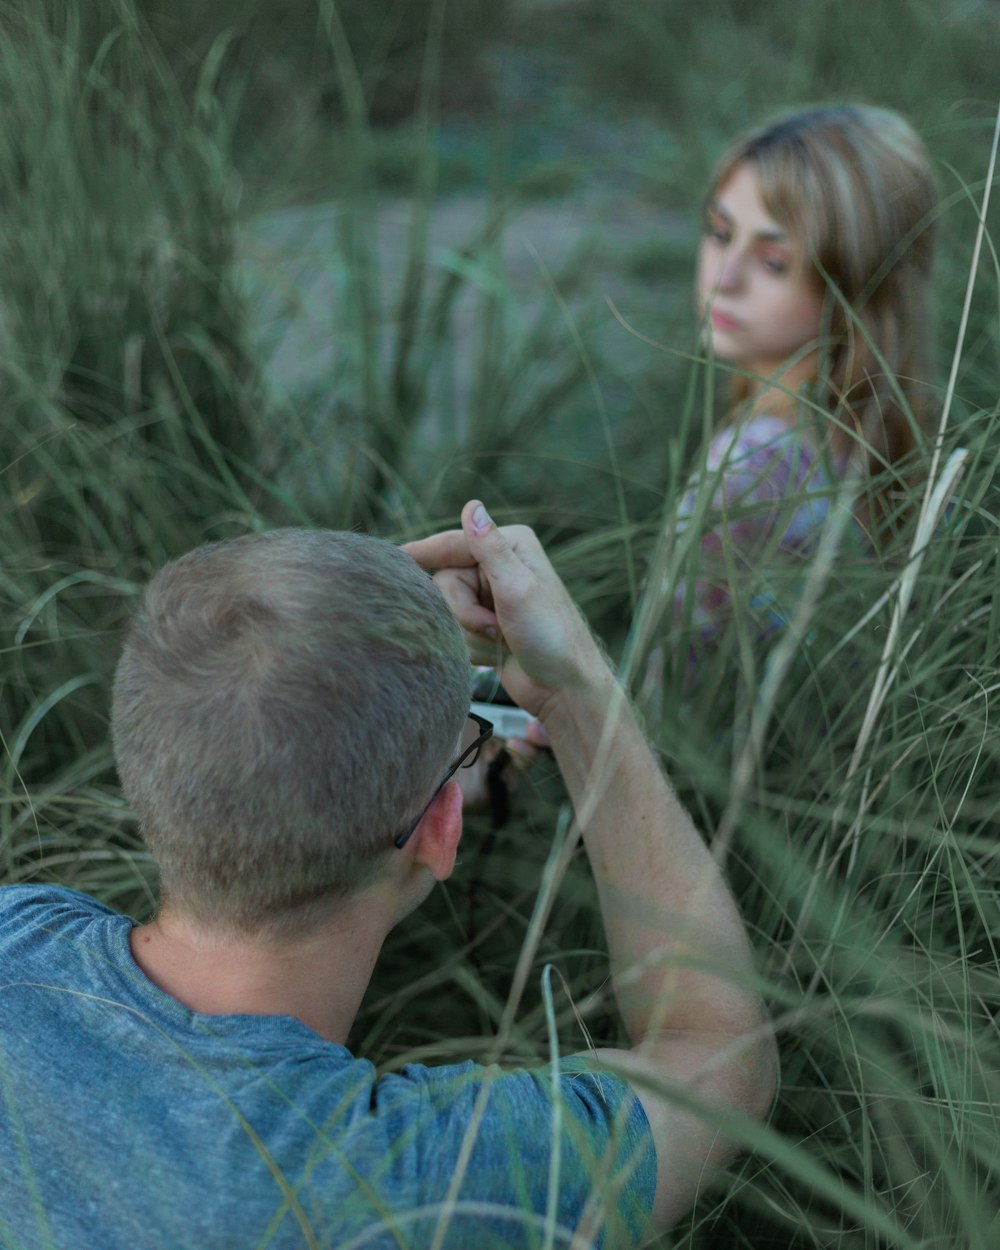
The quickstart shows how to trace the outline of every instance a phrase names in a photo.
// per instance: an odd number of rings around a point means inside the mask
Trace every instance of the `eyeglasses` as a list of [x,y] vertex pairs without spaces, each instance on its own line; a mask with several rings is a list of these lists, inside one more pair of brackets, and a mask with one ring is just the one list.
[[470,712],[467,717],[476,724],[479,730],[478,736],[459,756],[449,767],[426,804],[420,812],[394,840],[394,846],[400,850],[409,839],[435,799],[447,783],[460,768],[473,766],[477,760],[482,745],[493,735],[494,727],[490,721]]

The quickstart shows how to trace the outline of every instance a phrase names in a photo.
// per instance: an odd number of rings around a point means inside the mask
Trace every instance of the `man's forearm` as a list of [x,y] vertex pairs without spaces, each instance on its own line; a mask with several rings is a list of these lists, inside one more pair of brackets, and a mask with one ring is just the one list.
[[585,685],[552,699],[543,711],[543,720],[572,799],[598,887],[620,1009],[633,1047],[652,1041],[656,1033],[689,1030],[735,1034],[746,1032],[762,1021],[756,996],[746,988],[753,965],[744,926],[728,889],[710,853],[658,767],[625,696],[603,664]]

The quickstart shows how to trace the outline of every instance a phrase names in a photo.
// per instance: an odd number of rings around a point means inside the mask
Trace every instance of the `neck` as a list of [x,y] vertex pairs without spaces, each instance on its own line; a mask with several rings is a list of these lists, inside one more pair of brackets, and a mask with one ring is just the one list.
[[167,910],[150,924],[132,929],[130,946],[137,965],[154,984],[190,1009],[205,1014],[287,1015],[300,1020],[326,1040],[344,1045],[366,990],[379,952],[393,921],[387,909],[369,895],[346,905],[330,920],[299,938],[267,941],[207,928],[183,914]]
[[767,379],[754,384],[754,388],[750,395],[748,409],[750,416],[773,415],[793,420],[796,416],[798,394],[805,385],[815,380],[818,361],[814,352],[805,357],[772,371],[759,370],[762,378]]

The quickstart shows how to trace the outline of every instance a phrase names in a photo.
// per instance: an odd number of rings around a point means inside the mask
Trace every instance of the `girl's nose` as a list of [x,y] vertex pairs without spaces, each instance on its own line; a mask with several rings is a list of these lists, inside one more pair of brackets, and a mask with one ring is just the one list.
[[718,272],[717,290],[721,292],[731,292],[737,290],[743,281],[745,260],[735,248],[729,248],[722,258]]

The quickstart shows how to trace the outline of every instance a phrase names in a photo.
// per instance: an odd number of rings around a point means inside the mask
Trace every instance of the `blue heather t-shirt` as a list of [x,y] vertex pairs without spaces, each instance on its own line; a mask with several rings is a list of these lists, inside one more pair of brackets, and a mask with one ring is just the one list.
[[[657,1164],[645,1115],[624,1080],[579,1065],[554,1079],[550,1069],[507,1071],[467,1063],[433,1068],[413,1064],[379,1078],[373,1066],[291,1017],[195,1014],[151,983],[133,961],[128,940],[133,921],[74,891],[56,887],[0,886],[0,1249],[23,1250],[430,1250],[441,1220],[448,1217],[441,1250],[495,1250],[544,1246],[548,1225],[553,1247],[566,1247],[589,1206],[605,1211],[589,1244],[606,1247],[636,1244],[651,1207]],[[471,1151],[451,1202],[450,1195],[463,1152]]]

